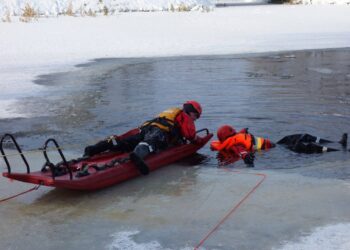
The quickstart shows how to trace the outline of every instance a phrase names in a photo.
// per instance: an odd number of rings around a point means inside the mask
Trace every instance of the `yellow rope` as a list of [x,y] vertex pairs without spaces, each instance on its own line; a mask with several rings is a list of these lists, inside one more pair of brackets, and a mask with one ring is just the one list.
[[[80,144],[69,144],[71,145],[67,145],[64,147],[58,147],[58,148],[51,146],[52,147],[47,147],[47,149],[45,150],[41,148],[35,149],[33,149],[25,151],[25,154],[32,154],[34,153],[48,151],[46,152],[58,150],[59,149],[63,151],[64,150],[77,148],[81,148],[83,146]],[[5,157],[10,157],[15,156],[24,155],[24,154],[23,150],[22,153],[16,152],[17,153],[13,153],[2,155],[0,152],[0,156],[2,157],[7,156]],[[94,144],[98,141],[96,140],[92,141],[91,139],[91,144]],[[89,142],[85,145],[90,145],[90,142]]]

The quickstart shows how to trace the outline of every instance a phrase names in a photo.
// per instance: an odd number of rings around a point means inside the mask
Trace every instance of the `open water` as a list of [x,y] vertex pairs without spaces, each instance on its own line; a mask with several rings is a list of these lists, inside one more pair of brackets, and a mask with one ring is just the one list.
[[[218,161],[207,145],[195,156],[157,171],[146,177],[141,177],[113,187],[90,193],[44,188],[1,204],[0,249],[142,249],[192,249],[212,228],[260,179],[253,174],[262,172],[270,175],[262,187],[203,245],[204,249],[279,249],[285,242],[298,240],[299,236],[312,235],[304,248],[297,243],[286,249],[305,249],[316,244],[319,249],[346,249],[348,242],[343,243],[349,232],[349,206],[350,152],[344,151],[315,155],[298,155],[280,146],[271,150],[256,154],[255,169],[246,169],[242,161],[226,166],[232,170],[239,169],[243,174],[230,173],[218,168]],[[74,71],[38,76],[34,83],[44,86],[46,90],[38,96],[19,100],[16,104],[16,113],[24,113],[26,118],[6,119],[0,120],[0,133],[13,133],[24,150],[39,148],[47,138],[54,137],[66,149],[67,157],[79,156],[85,146],[112,134],[118,134],[139,125],[170,106],[178,106],[188,99],[198,100],[203,105],[203,114],[197,123],[198,129],[207,128],[213,133],[221,124],[231,124],[238,129],[248,127],[250,132],[257,136],[267,137],[274,141],[292,133],[308,133],[337,141],[344,132],[350,133],[350,49],[317,50],[245,55],[156,58],[120,58],[100,59],[77,66]],[[0,181],[0,197],[6,197],[32,187],[24,183],[8,182],[3,177]],[[41,154],[37,152],[29,156],[34,170],[41,169]],[[331,244],[325,245],[319,241],[325,238],[330,239]],[[330,224],[339,224],[334,227],[322,227]],[[329,145],[341,149],[340,144]],[[312,234],[317,226],[322,228]]]
[[[199,100],[203,107],[203,115],[197,123],[198,129],[206,127],[213,133],[221,124],[232,124],[237,130],[247,127],[252,134],[276,141],[287,135],[297,133],[308,133],[324,138],[336,141],[340,140],[342,133],[350,133],[350,49],[316,50],[278,53],[225,56],[209,56],[158,58],[99,59],[86,64],[78,65],[75,71],[38,76],[34,83],[46,86],[46,91],[40,95],[20,100],[16,105],[16,112],[25,114],[30,118],[21,118],[0,120],[0,131],[13,133],[26,149],[39,148],[48,137],[56,138],[61,144],[78,152],[82,152],[85,145],[93,143],[112,134],[118,134],[141,124],[166,108],[173,106],[180,106],[185,101],[191,99]],[[314,176],[346,179],[350,177],[349,167],[314,169],[306,168],[314,161],[329,163],[349,158],[350,153],[342,151],[329,154],[313,155],[298,155],[279,146],[273,150],[257,155],[256,169],[290,169],[299,168],[299,172]],[[201,155],[197,159],[208,166],[218,165],[214,154],[207,147],[200,151]],[[330,147],[341,148],[336,143]],[[244,165],[236,163],[236,167]]]

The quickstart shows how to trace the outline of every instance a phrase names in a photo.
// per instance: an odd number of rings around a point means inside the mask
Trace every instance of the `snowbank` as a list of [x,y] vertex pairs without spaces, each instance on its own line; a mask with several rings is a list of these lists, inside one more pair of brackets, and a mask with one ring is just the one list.
[[0,22],[0,104],[2,108],[0,112],[0,118],[24,116],[14,112],[15,101],[22,97],[40,95],[44,87],[31,83],[35,76],[48,73],[69,70],[76,64],[83,63],[96,58],[121,57],[147,57],[246,53],[309,49],[349,47],[350,35],[350,23],[349,12],[350,6],[317,5],[313,6],[297,5],[261,5],[259,6],[240,6],[232,8],[219,8],[209,12],[142,12],[122,13],[112,16],[88,17],[83,18],[79,17],[63,16],[56,18],[41,18],[36,21],[28,23],[18,22]]
[[215,0],[215,3],[220,5],[225,4],[229,5],[232,4],[238,4],[236,5],[243,4],[266,4],[271,0]]
[[304,4],[325,4],[342,5],[350,5],[350,0],[294,0],[294,2]]
[[180,11],[203,10],[209,10],[214,6],[212,0],[2,0],[0,3],[0,18],[5,21],[10,17],[15,16],[21,16],[26,15],[26,10],[31,9],[34,16],[56,16],[61,14],[75,16],[79,16],[112,15],[120,12],[139,11]]
[[[16,16],[22,16],[31,15],[35,17],[44,16],[46,17],[53,16],[63,15],[78,16],[115,15],[121,12],[140,11],[205,11],[212,10],[216,4],[231,3],[255,3],[260,4],[269,2],[269,0],[0,0],[0,21],[12,21],[11,17]],[[346,4],[350,5],[350,0],[291,0],[295,3],[302,4]]]

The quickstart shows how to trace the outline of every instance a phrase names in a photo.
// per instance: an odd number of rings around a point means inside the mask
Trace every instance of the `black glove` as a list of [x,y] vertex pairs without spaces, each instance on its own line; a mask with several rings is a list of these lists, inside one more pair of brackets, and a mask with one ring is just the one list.
[[249,165],[254,164],[254,161],[255,157],[254,153],[250,152],[248,153],[247,153],[243,160],[244,160],[244,163]]

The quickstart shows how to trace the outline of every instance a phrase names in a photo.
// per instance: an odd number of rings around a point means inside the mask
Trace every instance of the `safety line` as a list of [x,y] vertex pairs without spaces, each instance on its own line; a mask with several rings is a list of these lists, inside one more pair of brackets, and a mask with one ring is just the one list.
[[[59,148],[53,147],[47,147],[47,149],[45,150],[40,148],[36,149],[32,149],[25,151],[25,154],[29,154],[38,152],[42,152],[47,151],[47,152],[51,151],[55,151],[59,149],[63,150],[72,149],[77,149],[82,147],[82,145],[80,144],[69,144],[64,147],[57,147]],[[5,156],[8,157],[22,155],[24,155],[24,152],[20,153],[16,153],[18,152],[14,153],[11,153],[3,155],[1,153],[0,156],[3,157]],[[95,142],[96,144],[96,141]]]
[[[267,176],[265,175],[267,174],[257,173],[242,173],[243,174],[248,174],[252,175],[261,176],[262,177],[260,181],[240,200],[221,220],[213,227],[199,243],[195,246],[194,250],[196,250],[200,248],[204,243],[214,232],[218,230],[218,229],[234,212],[243,204],[245,200],[247,200],[250,195],[263,183]],[[240,173],[242,172],[235,170],[231,170],[227,168],[221,168],[224,169],[226,171],[238,173]]]
[[40,186],[41,185],[36,185],[36,186],[30,189],[17,194],[6,198],[0,200],[0,202],[3,202],[14,198],[24,194],[27,193],[32,192],[30,191],[38,190]]
[[[58,147],[58,148],[51,146],[52,147],[47,147],[46,151],[42,148],[31,149],[27,150],[24,152],[20,153],[16,152],[7,154],[4,155],[0,154],[0,157],[4,157],[4,156],[8,157],[21,155],[34,153],[39,152],[41,152],[48,151],[46,152],[55,151],[58,149],[65,150],[80,149],[86,146],[84,146],[80,143],[81,144],[76,143],[78,144],[67,144],[63,146]],[[109,138],[110,137],[102,139],[100,138],[91,139],[86,142],[85,141],[85,145],[92,145],[102,140],[108,140]]]

